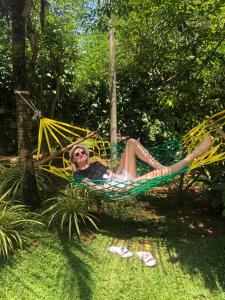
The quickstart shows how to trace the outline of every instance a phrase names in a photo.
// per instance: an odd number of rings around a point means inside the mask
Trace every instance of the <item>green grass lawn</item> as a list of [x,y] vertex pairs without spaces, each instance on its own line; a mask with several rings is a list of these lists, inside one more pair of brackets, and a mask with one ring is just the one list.
[[[188,205],[177,207],[171,197],[153,197],[134,202],[130,205],[125,203],[118,205],[109,204],[99,216],[100,231],[82,235],[82,241],[65,242],[56,232],[49,231],[45,228],[33,229],[33,237],[26,249],[17,251],[11,260],[0,265],[0,300],[25,299],[32,299],[45,300],[49,299],[120,300],[146,299],[167,300],[211,299],[220,300],[225,299],[225,221],[218,215],[213,215],[207,208]],[[147,250],[153,252],[158,264],[152,268],[144,266],[134,253],[138,250]],[[112,245],[126,245],[134,254],[132,258],[124,259],[115,254],[107,253],[107,248]]]

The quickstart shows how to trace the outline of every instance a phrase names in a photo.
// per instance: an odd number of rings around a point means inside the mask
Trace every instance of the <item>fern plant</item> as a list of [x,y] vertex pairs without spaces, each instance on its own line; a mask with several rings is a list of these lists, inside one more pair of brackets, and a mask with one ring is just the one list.
[[24,205],[16,204],[11,204],[8,200],[6,203],[5,198],[7,194],[6,193],[0,197],[0,258],[7,259],[13,253],[16,248],[23,248],[24,242],[27,237],[24,233],[24,227],[29,224],[42,224],[42,223],[31,219],[28,217],[29,213]]
[[71,240],[73,233],[77,234],[79,238],[81,232],[80,225],[83,224],[85,225],[87,222],[93,225],[95,229],[98,229],[94,221],[96,217],[89,213],[88,207],[89,197],[89,192],[73,184],[69,184],[65,190],[60,193],[55,197],[48,199],[47,203],[51,205],[42,213],[47,214],[48,218],[48,225],[51,225],[53,223],[57,224],[61,231],[65,230],[68,231],[69,240]]

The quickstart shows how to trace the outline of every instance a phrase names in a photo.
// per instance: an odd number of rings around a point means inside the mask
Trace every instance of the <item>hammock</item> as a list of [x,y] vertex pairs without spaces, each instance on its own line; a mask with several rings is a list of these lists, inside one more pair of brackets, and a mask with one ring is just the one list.
[[[162,164],[168,166],[180,160],[193,151],[204,139],[209,133],[213,138],[213,143],[210,149],[200,157],[196,159],[188,166],[177,172],[166,175],[153,178],[136,181],[129,180],[125,181],[111,180],[91,180],[91,185],[87,184],[81,179],[79,181],[72,176],[68,152],[75,144],[82,144],[89,148],[91,161],[99,161],[104,164],[110,169],[111,162],[110,157],[113,157],[111,150],[110,143],[101,138],[99,135],[86,129],[65,123],[45,118],[41,118],[39,128],[37,157],[39,161],[38,164],[39,168],[53,174],[86,188],[94,190],[98,187],[97,192],[112,198],[136,196],[154,187],[161,185],[170,181],[176,176],[197,168],[201,166],[217,162],[225,159],[225,143],[224,145],[225,134],[222,129],[225,124],[225,109],[211,117],[206,117],[204,121],[192,129],[179,139],[174,140],[148,149],[149,153]],[[139,176],[149,172],[149,166],[143,163],[139,163],[137,168]],[[117,152],[119,157],[123,151],[123,147],[118,147]],[[47,157],[42,156],[45,152],[49,153]],[[100,185],[103,189],[98,189]]]

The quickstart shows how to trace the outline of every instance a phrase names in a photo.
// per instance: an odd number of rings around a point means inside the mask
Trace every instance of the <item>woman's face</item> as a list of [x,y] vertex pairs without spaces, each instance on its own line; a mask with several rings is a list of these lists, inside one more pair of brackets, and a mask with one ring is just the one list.
[[73,154],[73,161],[79,165],[81,165],[85,163],[86,163],[88,156],[87,158],[87,154],[86,151],[82,148],[76,148]]

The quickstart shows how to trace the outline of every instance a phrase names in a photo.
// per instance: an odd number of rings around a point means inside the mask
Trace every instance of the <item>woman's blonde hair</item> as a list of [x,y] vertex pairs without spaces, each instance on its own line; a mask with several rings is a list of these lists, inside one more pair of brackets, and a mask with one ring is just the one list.
[[78,165],[75,161],[74,163],[73,157],[74,151],[79,148],[84,150],[87,156],[87,163],[89,163],[89,151],[87,147],[83,145],[79,144],[75,145],[74,145],[69,152],[69,158],[70,156],[69,160],[72,166],[72,170],[73,174],[77,169],[79,169]]

